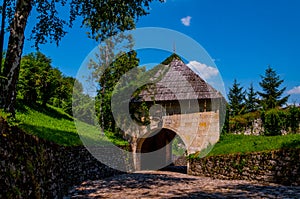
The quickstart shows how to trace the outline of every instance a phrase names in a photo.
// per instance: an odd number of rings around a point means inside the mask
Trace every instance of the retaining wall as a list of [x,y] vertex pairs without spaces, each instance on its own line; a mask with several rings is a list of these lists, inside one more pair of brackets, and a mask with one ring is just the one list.
[[[122,173],[110,168],[98,161],[83,147],[63,147],[28,134],[15,127],[9,127],[4,120],[0,117],[0,198],[62,198],[67,192],[70,187],[89,179],[99,179],[110,176]],[[122,162],[127,160],[118,160]]]
[[300,185],[300,149],[282,149],[277,151],[263,152],[241,154],[223,155],[210,157],[206,157],[198,160],[194,159],[189,160],[188,173],[192,175],[205,176],[220,179],[232,180],[236,179],[245,180],[250,180],[262,182],[270,182],[282,184],[287,185]]

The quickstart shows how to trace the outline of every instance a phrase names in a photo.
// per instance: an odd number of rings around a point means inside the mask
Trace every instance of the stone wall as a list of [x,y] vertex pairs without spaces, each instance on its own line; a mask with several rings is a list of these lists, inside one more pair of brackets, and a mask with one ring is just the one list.
[[256,119],[250,122],[250,124],[246,126],[239,130],[233,131],[233,134],[237,134],[252,135],[263,135],[264,133],[264,129],[263,124],[261,119],[259,118],[260,119]]
[[282,184],[287,185],[300,185],[300,149],[283,149],[269,152],[259,152],[255,153],[239,154],[223,155],[203,158],[198,160],[196,159],[190,159],[189,162],[188,174],[195,175],[211,177],[219,179],[224,179],[231,180],[235,179],[246,180],[250,180],[264,182],[270,182]]
[[63,147],[27,134],[15,127],[8,127],[7,123],[0,117],[0,198],[62,198],[67,192],[70,187],[88,179],[98,179],[122,173],[108,167],[98,161],[83,147]]

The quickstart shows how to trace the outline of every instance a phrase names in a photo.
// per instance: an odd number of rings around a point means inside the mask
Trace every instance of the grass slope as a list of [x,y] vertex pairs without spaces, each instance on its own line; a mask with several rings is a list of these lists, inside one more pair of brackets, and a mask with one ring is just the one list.
[[251,152],[266,151],[275,150],[283,148],[300,148],[300,134],[292,134],[280,136],[258,136],[238,135],[229,134],[221,136],[219,141],[208,155],[208,156],[212,156],[224,154],[228,154],[241,153]]
[[[100,140],[99,131],[96,127],[90,125],[79,121],[76,128],[73,118],[61,110],[61,109],[50,106],[45,107],[35,106],[29,106],[19,103],[17,110],[16,117],[19,122],[19,127],[26,132],[56,143],[65,146],[75,146],[82,145],[82,142],[77,132],[78,127],[84,131],[86,139],[92,141],[97,136]],[[230,134],[226,135],[222,135],[218,143],[213,148],[207,156],[211,156],[225,154],[241,153],[274,150],[284,148],[300,148],[300,134],[293,134],[282,136],[255,136],[235,135]],[[106,135],[110,141],[119,146],[125,146],[129,143],[118,137],[114,136],[114,134],[110,132],[106,132]],[[107,139],[102,141],[107,142]]]
[[[83,144],[77,132],[77,129],[73,118],[64,112],[60,109],[52,106],[43,107],[39,106],[30,106],[19,103],[16,114],[16,118],[19,122],[19,127],[23,130],[28,133],[64,146],[78,146]],[[84,129],[86,135],[92,139],[95,137],[95,133],[100,133],[98,129],[91,125],[82,122],[78,122],[77,125],[79,125],[81,129]],[[107,132],[107,136],[109,140],[115,144],[121,146],[128,145],[128,143],[120,138],[115,137],[112,133]],[[102,140],[105,142],[108,140]]]

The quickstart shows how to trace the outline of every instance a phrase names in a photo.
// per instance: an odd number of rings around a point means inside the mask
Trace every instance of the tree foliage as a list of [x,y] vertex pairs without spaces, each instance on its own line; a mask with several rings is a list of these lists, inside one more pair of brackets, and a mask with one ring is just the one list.
[[245,112],[247,113],[257,111],[259,107],[259,101],[257,97],[257,92],[254,91],[254,88],[252,83],[251,82],[250,86],[246,92],[245,105]]
[[277,108],[273,108],[262,112],[262,120],[264,128],[264,134],[270,136],[272,136],[281,135],[283,130],[287,130],[288,124],[287,118],[287,114],[286,112],[282,110]]
[[280,89],[280,87],[284,80],[280,79],[275,70],[269,66],[266,70],[264,76],[261,76],[262,80],[259,84],[264,92],[258,92],[258,93],[262,99],[261,100],[261,105],[262,105],[264,109],[268,110],[269,109],[273,109],[277,107],[280,107],[286,103],[289,97],[289,95],[284,97],[282,97],[283,94],[286,89],[286,87]]
[[17,84],[18,92],[18,97],[28,103],[34,104],[39,103],[45,106],[48,103],[61,108],[69,114],[72,114],[72,100],[73,86],[75,79],[71,77],[64,76],[60,70],[52,67],[51,59],[47,57],[40,52],[35,53],[31,53],[23,57],[21,61],[20,75],[18,85]]
[[230,108],[228,103],[226,103],[226,107],[224,117],[224,123],[222,127],[221,134],[223,134],[223,135],[228,133],[230,132],[230,128],[229,124],[230,118],[229,116]]
[[[95,55],[96,59],[90,60],[89,67],[93,70],[92,77],[98,84],[99,88],[97,92],[96,103],[96,110],[99,120],[99,122],[103,130],[107,130],[116,131],[115,126],[115,120],[114,120],[111,108],[111,98],[116,85],[122,76],[132,69],[139,65],[139,60],[136,52],[132,50],[133,44],[132,35],[118,34],[104,41],[103,45],[99,46],[99,51]],[[129,82],[135,78],[135,77],[130,76]]]
[[86,123],[94,125],[96,121],[94,120],[93,115],[93,111],[95,108],[95,102],[93,98],[83,92],[83,88],[82,84],[77,81],[76,80],[74,84],[73,93],[72,110],[75,117],[80,120]]
[[26,102],[35,103],[39,100],[46,103],[45,97],[46,95],[45,91],[51,95],[52,91],[50,87],[51,76],[49,75],[51,67],[51,60],[41,53],[39,52],[37,53],[32,53],[23,57],[21,61],[21,66],[19,78],[18,87],[19,92],[18,93]]
[[291,133],[299,133],[300,131],[300,107],[298,107],[294,104],[288,107],[287,123],[290,128]]
[[[232,87],[229,91],[228,98],[229,99],[228,110],[230,118],[225,122],[226,126],[224,126],[223,131],[236,132],[242,132],[247,129],[253,129],[256,119],[261,119],[263,127],[262,131],[263,131],[265,135],[280,135],[284,133],[296,133],[300,131],[300,108],[295,105],[284,108],[283,107],[290,95],[283,97],[282,96],[286,88],[279,88],[283,82],[273,69],[269,66],[266,70],[264,76],[261,76],[262,80],[258,83],[262,88],[262,92],[255,92],[252,83],[246,92],[243,89],[235,79]],[[258,93],[260,98],[256,97]]]
[[180,56],[175,53],[173,53],[173,54],[165,59],[161,64],[165,65],[169,65],[174,59],[177,59],[183,61]]
[[[25,30],[28,19],[33,9],[35,9],[36,18],[36,22],[32,30],[30,38],[34,40],[35,45],[38,49],[39,44],[43,44],[49,42],[54,42],[57,44],[67,34],[66,27],[72,27],[76,19],[82,20],[81,26],[90,28],[89,37],[98,40],[102,40],[117,33],[118,32],[135,28],[135,21],[141,16],[146,15],[149,8],[149,3],[154,0],[100,0],[96,1],[88,0],[55,0],[6,0],[6,9],[4,14],[7,18],[9,29],[9,37],[6,57],[3,70],[1,69],[3,78],[0,78],[0,107],[14,114],[14,109],[16,98],[16,89],[20,68],[20,61],[23,49],[25,36]],[[61,16],[67,16],[61,13],[69,13],[69,17],[66,19]]]
[[229,112],[230,116],[234,116],[240,114],[244,111],[244,108],[245,92],[242,86],[241,87],[239,83],[237,83],[237,80],[235,79],[233,84],[232,86],[229,90],[228,98],[229,102]]

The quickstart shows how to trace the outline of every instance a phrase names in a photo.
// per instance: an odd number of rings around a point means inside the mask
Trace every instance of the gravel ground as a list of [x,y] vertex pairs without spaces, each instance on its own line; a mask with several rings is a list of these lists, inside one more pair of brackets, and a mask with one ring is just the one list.
[[300,186],[284,186],[276,184],[266,183],[261,183],[239,180],[221,180],[204,177],[192,176],[180,173],[167,171],[142,171],[142,172],[120,175],[96,181],[84,181],[81,185],[73,187],[65,198],[116,198],[120,199],[163,198],[300,198]]

